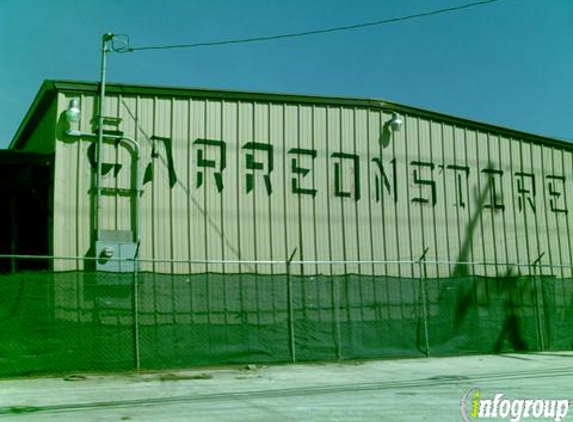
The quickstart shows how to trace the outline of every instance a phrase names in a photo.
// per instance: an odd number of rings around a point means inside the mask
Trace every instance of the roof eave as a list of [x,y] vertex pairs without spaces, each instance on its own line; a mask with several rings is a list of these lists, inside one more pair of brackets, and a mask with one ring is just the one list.
[[[492,132],[510,138],[521,139],[556,147],[568,149],[573,149],[573,143],[562,140],[491,124],[411,106],[403,105],[387,101],[375,99],[361,99],[345,97],[336,97],[272,93],[251,92],[197,88],[163,87],[144,85],[108,83],[105,91],[111,94],[191,97],[252,101],[302,103],[373,108],[420,116],[430,119],[485,132]],[[97,95],[100,83],[85,81],[55,80],[45,80],[42,86],[12,141],[9,148],[18,148],[34,119],[51,100],[57,92],[78,93],[89,93]]]
[[32,103],[8,147],[8,149],[16,150],[22,147],[22,143],[26,136],[24,136],[34,130],[33,126],[33,122],[39,120],[42,116],[42,114],[51,102],[56,92],[55,86],[55,82],[51,80],[45,80],[42,84]]

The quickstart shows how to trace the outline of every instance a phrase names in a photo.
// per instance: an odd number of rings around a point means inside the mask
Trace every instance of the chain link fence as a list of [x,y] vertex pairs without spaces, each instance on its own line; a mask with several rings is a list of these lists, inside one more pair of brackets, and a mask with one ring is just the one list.
[[[140,272],[50,271],[55,260],[81,259],[71,258],[0,256],[4,263],[0,281],[0,377],[80,371],[102,371],[170,369],[199,365],[437,356],[518,351],[569,350],[573,347],[573,279],[563,276],[571,273],[571,268],[561,266],[504,264],[504,274],[475,276],[476,268],[495,270],[498,264],[464,263],[466,270],[455,276],[429,276],[452,272],[452,266],[460,267],[460,263],[421,261],[380,262],[304,261],[227,261],[223,263],[258,268],[258,272],[224,274],[164,273]],[[304,268],[330,267],[330,275],[308,275]],[[215,261],[177,262],[190,268],[198,263],[207,264]],[[357,274],[346,272],[350,266],[368,269]],[[387,276],[401,272],[409,276]]]

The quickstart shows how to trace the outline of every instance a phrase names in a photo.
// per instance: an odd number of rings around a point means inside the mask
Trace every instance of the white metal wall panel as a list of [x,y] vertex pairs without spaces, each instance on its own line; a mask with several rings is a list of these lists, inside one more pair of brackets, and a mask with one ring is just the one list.
[[[313,142],[312,150],[316,152],[316,157],[309,156],[305,156],[306,163],[300,165],[311,170],[311,173],[304,177],[296,177],[297,181],[300,180],[300,187],[306,189],[316,189],[313,200],[316,240],[316,252],[317,260],[321,262],[331,261],[333,259],[332,250],[332,232],[330,222],[330,206],[331,199],[327,189],[324,188],[328,185],[329,177],[329,169],[325,162],[327,160],[329,147],[328,124],[327,126],[329,109],[323,106],[314,106],[312,114],[313,120]],[[317,272],[323,274],[331,274],[333,266],[327,263],[323,263],[314,267]],[[288,168],[285,174],[285,178],[288,178]],[[286,190],[285,196],[290,196]],[[311,178],[312,183],[307,179]],[[312,164],[307,164],[310,160]]]
[[[567,264],[571,262],[571,258],[573,255],[573,246],[572,242],[573,234],[572,229],[573,231],[573,212],[570,212],[566,215],[561,215],[559,218],[560,225],[559,227],[561,231],[563,243],[566,247],[567,253],[564,254],[562,264]],[[566,180],[569,181],[573,180],[573,154],[569,151],[558,150],[561,157],[562,168],[563,174]],[[564,194],[564,200],[566,204],[570,204],[570,201],[573,200],[573,194],[569,189],[565,189]],[[573,272],[571,268],[564,268],[563,273],[563,277],[571,277]]]
[[[525,189],[528,193],[522,195],[523,205],[524,210],[520,210],[523,220],[523,230],[526,235],[526,246],[527,258],[526,263],[532,263],[538,257],[537,238],[537,211],[541,202],[542,194],[541,190],[543,181],[539,181],[534,172],[532,157],[533,144],[526,142],[522,143],[522,165],[521,170],[524,174],[523,179],[527,181],[522,183],[528,183]],[[531,204],[524,204],[530,200]],[[532,189],[535,182],[535,191]]]
[[[239,247],[239,237],[238,202],[240,191],[237,187],[237,184],[227,183],[225,187],[226,180],[221,177],[222,189],[220,194],[222,198],[223,207],[222,214],[222,221],[224,237],[224,244],[222,258],[225,260],[236,261],[241,260],[241,252]],[[225,139],[229,145],[234,146],[226,150],[225,155],[227,177],[238,179],[238,174],[240,154],[236,146],[238,145],[238,113],[239,105],[235,102],[224,101],[222,104],[222,112],[221,117],[222,121],[221,136],[220,140]],[[215,172],[221,173],[220,166],[214,170],[211,170],[206,177],[205,188],[214,189],[218,190],[214,176]],[[239,264],[224,264],[224,271],[232,273],[237,273],[241,270]],[[213,149],[214,158],[216,162],[221,163],[221,151]],[[194,174],[192,168],[189,168],[190,174]],[[280,239],[280,235],[276,236]]]
[[[418,263],[361,264],[357,261],[427,260],[433,262],[487,262],[493,265],[427,264],[425,276],[434,277],[472,273],[495,276],[514,274],[518,269],[505,263],[531,263],[541,256],[541,264],[571,264],[573,220],[568,208],[573,171],[573,159],[570,151],[427,118],[413,112],[403,116],[404,128],[393,133],[389,128],[390,112],[372,108],[320,104],[158,96],[110,95],[105,102],[107,116],[121,118],[120,131],[138,141],[141,150],[140,177],[145,177],[141,199],[141,270],[162,272],[285,273],[286,266],[223,261],[284,261],[294,252],[294,260],[314,262],[309,265],[295,265],[291,269],[294,274],[333,274],[348,273],[419,277]],[[90,251],[92,211],[93,139],[68,139],[57,130],[54,211],[54,254],[84,256]],[[109,165],[101,183],[109,191],[102,197],[101,230],[134,230],[134,198],[127,193],[135,187],[131,153],[121,144],[105,143],[103,158]],[[59,95],[56,115],[62,114],[72,97],[81,99],[82,117],[78,129],[93,133],[96,103],[91,95]],[[213,260],[209,263],[182,263],[188,260]],[[572,274],[569,268],[558,275]],[[344,264],[323,261],[351,261]]]
[[[151,192],[154,188],[154,182],[148,182],[147,180],[150,175],[155,179],[155,172],[164,171],[163,167],[160,169],[156,169],[159,165],[156,158],[153,158],[153,147],[151,137],[154,132],[154,98],[146,98],[136,97],[136,110],[130,110],[134,115],[133,119],[137,121],[137,125],[138,129],[136,139],[140,147],[141,155],[141,168],[140,172],[147,176],[143,182],[143,191],[140,199],[141,203],[140,218],[141,223],[140,232],[140,237],[147,240],[141,243],[139,250],[140,257],[150,258],[156,255],[152,235],[156,217],[156,211],[153,206],[153,197]],[[156,270],[153,264],[144,262],[141,266],[142,270]]]
[[[331,260],[345,260],[344,229],[344,223],[342,211],[343,207],[343,200],[332,198],[332,193],[336,191],[336,165],[340,166],[338,168],[339,174],[345,174],[339,159],[332,158],[332,155],[339,151],[342,144],[341,123],[341,108],[329,107],[327,117],[327,159],[326,166],[328,170],[327,177],[328,190],[325,192],[329,199],[328,204],[328,218],[330,230],[330,237],[331,241],[329,246],[331,250]],[[333,273],[341,273],[346,269],[346,265],[333,265]],[[342,182],[340,187],[343,191],[344,183]]]
[[[393,260],[412,260],[415,255],[420,256],[419,243],[421,235],[418,224],[413,227],[412,222],[418,221],[421,211],[419,207],[412,209],[408,199],[404,200],[403,198],[421,198],[420,186],[410,181],[412,171],[410,165],[411,161],[417,161],[419,126],[418,118],[407,116],[403,133],[404,137],[401,141],[397,139],[402,133],[389,141],[393,144],[397,170],[396,174],[397,180],[397,210],[395,222],[389,222],[399,227],[399,233],[397,237],[397,247],[394,253],[391,248]],[[414,265],[399,265],[398,277],[414,277]],[[414,243],[416,247],[416,254],[414,250]]]
[[[90,193],[91,187],[91,169],[88,154],[90,142],[78,142],[74,139],[66,139],[55,142],[55,153],[57,158],[54,165],[54,177],[53,254],[58,257],[84,257],[89,252],[91,237],[90,227],[92,222]],[[91,120],[90,112],[93,108],[93,98],[80,97],[80,104],[82,112],[81,120],[82,124]],[[63,260],[54,260],[54,270],[72,269],[83,265],[83,261]],[[59,120],[61,112],[66,109],[69,103],[69,98],[59,94],[56,101],[58,112],[55,118]]]
[[[507,137],[499,136],[501,160],[504,164],[504,168],[506,181],[504,185],[506,201],[506,208],[504,214],[504,223],[503,227],[505,238],[505,262],[518,262],[517,246],[515,240],[518,235],[515,230],[516,224],[516,205],[517,199],[514,193],[516,189],[515,172],[515,167],[513,163],[512,150],[513,140]],[[517,270],[516,268],[508,268],[507,273],[515,274]]]
[[[457,187],[460,182],[455,173],[451,174],[453,169],[448,168],[444,163],[448,163],[448,166],[460,166],[457,162],[454,135],[455,128],[450,126],[445,127],[441,122],[437,122],[431,126],[434,128],[433,140],[436,144],[436,147],[439,157],[441,154],[443,162],[437,165],[436,172],[436,181],[438,185],[437,194],[439,203],[435,214],[436,222],[436,241],[439,245],[439,249],[436,254],[439,260],[452,261],[451,251],[459,248],[459,234],[458,230],[459,218],[457,211],[461,208],[459,197],[459,193]],[[455,265],[444,265],[438,266],[438,273],[443,274],[447,274],[454,270]],[[466,175],[460,175],[463,179]],[[456,224],[449,224],[450,221]],[[439,233],[443,234],[441,237]]]
[[[551,264],[561,262],[560,255],[561,245],[561,241],[558,228],[556,224],[559,213],[545,212],[545,224],[546,228],[544,237],[546,254],[548,254],[547,261]],[[556,175],[555,167],[553,157],[553,152],[552,148],[543,148],[542,155],[543,173],[547,176],[552,176]],[[554,200],[558,207],[564,202],[548,193],[548,191],[558,191],[560,186],[551,188],[549,185],[548,189],[544,189],[545,195],[546,195],[545,202]],[[553,181],[547,181],[548,183],[557,183],[561,186],[561,183],[554,179]]]
[[[368,261],[372,260],[372,251],[369,218],[371,210],[370,205],[371,192],[370,179],[370,156],[368,134],[368,109],[353,109],[354,119],[353,141],[354,141],[355,154],[362,158],[362,165],[361,172],[364,176],[361,188],[363,190],[361,202],[355,202],[356,206],[356,218],[355,222],[357,243],[357,259],[360,261]],[[366,265],[362,264],[358,266],[359,274],[368,275],[373,274],[372,265]]]
[[[288,159],[277,164],[278,175],[283,179],[283,183],[279,183],[279,196],[284,200],[284,210],[279,212],[279,220],[282,213],[284,220],[284,245],[285,255],[281,259],[285,259],[293,254],[293,259],[300,260],[306,260],[306,250],[301,238],[302,227],[305,223],[301,217],[299,220],[298,216],[301,212],[301,202],[302,198],[290,194],[293,175],[289,176],[291,173],[292,163]],[[300,141],[299,126],[300,108],[296,105],[284,105],[282,115],[278,113],[275,117],[278,121],[282,120],[281,126],[283,130],[281,144],[277,145],[280,149],[279,152],[288,156],[288,152],[299,147]],[[296,267],[292,269],[293,273],[302,273],[309,268],[301,267]],[[297,174],[296,181],[302,184],[302,178]]]
[[[117,175],[113,174],[114,181],[113,186],[116,191],[123,189],[130,191],[137,189],[131,176],[134,166],[135,161],[129,151],[118,146],[115,150],[114,163],[126,163],[129,168],[118,170]],[[115,194],[115,230],[132,230],[132,214],[134,211],[134,204],[132,204],[132,195],[119,195]],[[126,110],[125,101],[122,96],[118,96],[114,105],[116,107],[114,115],[118,116],[124,123],[121,129],[133,136],[136,132],[135,122]],[[134,107],[133,100],[130,98],[131,104],[128,108]]]

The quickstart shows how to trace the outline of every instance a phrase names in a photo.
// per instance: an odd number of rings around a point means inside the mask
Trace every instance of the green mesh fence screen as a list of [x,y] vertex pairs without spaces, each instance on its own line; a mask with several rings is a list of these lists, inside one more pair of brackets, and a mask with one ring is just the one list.
[[573,280],[546,276],[537,277],[486,278],[480,277],[412,279],[350,275],[344,276],[226,275],[205,274],[201,275],[122,274],[79,272],[51,273],[24,272],[0,276],[0,377],[45,373],[132,370],[139,364],[142,369],[182,368],[194,365],[404,357],[545,350],[570,350],[573,344]]

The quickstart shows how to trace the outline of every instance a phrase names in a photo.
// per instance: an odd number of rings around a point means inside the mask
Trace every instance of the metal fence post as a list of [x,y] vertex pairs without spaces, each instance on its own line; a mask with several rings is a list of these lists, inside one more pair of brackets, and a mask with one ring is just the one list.
[[430,357],[429,333],[428,322],[428,308],[426,286],[426,279],[424,276],[424,260],[427,249],[419,261],[418,260],[419,266],[420,283],[421,295],[422,307],[423,319],[424,331],[425,347],[425,351],[426,357]]
[[540,292],[539,291],[540,278],[539,274],[541,273],[540,268],[541,270],[540,262],[544,254],[545,253],[541,253],[539,257],[533,262],[533,284],[534,300],[536,323],[537,333],[539,341],[539,346],[541,351],[545,351],[544,332],[541,319],[542,319],[542,311],[540,302],[539,297]]
[[133,280],[133,325],[134,347],[134,352],[135,368],[138,372],[141,368],[140,350],[139,315],[139,292],[138,267],[137,250],[134,257]]
[[290,269],[292,260],[293,260],[297,250],[296,247],[291,254],[285,262],[286,266],[287,288],[287,302],[289,318],[289,328],[288,326],[289,334],[289,348],[291,356],[291,360],[294,364],[296,361],[296,349],[295,334],[294,315],[294,311],[292,295],[292,286],[291,273]]
[[332,291],[333,308],[333,312],[335,327],[335,331],[336,337],[335,336],[337,360],[342,360],[341,341],[340,313],[340,293],[338,279],[336,276],[331,275]]

